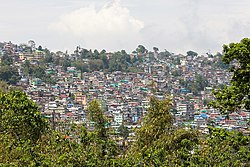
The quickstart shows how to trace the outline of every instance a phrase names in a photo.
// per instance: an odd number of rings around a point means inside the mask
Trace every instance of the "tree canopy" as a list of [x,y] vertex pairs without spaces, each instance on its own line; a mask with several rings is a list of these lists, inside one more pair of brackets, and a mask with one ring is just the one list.
[[231,79],[230,85],[226,86],[222,89],[219,89],[214,92],[217,101],[213,101],[212,105],[215,107],[220,109],[222,113],[226,113],[227,114],[234,111],[238,111],[239,109],[243,109],[250,110],[250,84],[249,86],[250,80],[250,39],[246,38],[244,38],[238,43],[231,43],[228,45],[224,45],[223,48],[223,62],[230,65],[230,70],[229,70],[233,75]]
[[198,141],[196,132],[192,130],[187,131],[187,130],[175,128],[173,125],[174,118],[172,114],[171,115],[172,102],[170,98],[166,98],[165,100],[159,100],[154,97],[152,97],[150,101],[150,106],[146,115],[143,120],[142,127],[136,131],[136,141],[130,153],[131,155],[131,159],[130,163],[141,164],[141,166],[173,166],[174,164],[180,166],[184,164],[184,166],[189,164],[188,159],[191,155],[190,151],[195,147]]
[[0,66],[0,80],[7,82],[8,84],[12,84],[14,85],[18,82],[19,78],[19,76],[17,68],[15,67],[4,65],[5,66]]
[[29,139],[33,141],[35,141],[45,132],[46,128],[46,123],[44,119],[42,117],[38,108],[38,107],[33,101],[29,100],[26,94],[20,91],[13,91],[6,93],[0,92],[0,112],[1,120],[0,124],[1,128],[0,129],[2,133],[8,134],[18,139]]
[[[55,130],[47,130],[47,124],[41,116],[35,103],[28,99],[24,92],[17,91],[13,91],[6,93],[0,93],[1,120],[0,147],[0,165],[5,166],[108,166],[204,166],[249,166],[250,144],[249,146],[250,136],[245,136],[239,132],[230,132],[226,130],[210,128],[207,135],[202,135],[195,130],[189,129],[187,130],[173,125],[174,118],[171,112],[172,106],[172,100],[168,98],[164,100],[159,100],[152,96],[150,102],[150,106],[147,113],[142,121],[142,126],[136,132],[135,140],[131,144],[132,146],[124,151],[119,149],[116,142],[111,137],[108,129],[105,125],[106,119],[101,108],[100,103],[96,100],[91,101],[88,107],[88,117],[90,121],[94,122],[94,130],[88,129],[85,124],[80,126],[73,124],[66,132],[62,133]],[[128,133],[119,128],[121,135]],[[128,137],[127,135],[122,137]]]
[[199,54],[193,51],[188,51],[187,54],[187,56],[189,56],[195,57]]

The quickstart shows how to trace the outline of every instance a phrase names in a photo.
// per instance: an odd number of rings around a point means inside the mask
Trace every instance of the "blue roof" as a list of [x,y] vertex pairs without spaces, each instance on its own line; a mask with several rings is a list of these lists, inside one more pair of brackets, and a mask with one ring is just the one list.
[[200,114],[201,117],[204,118],[208,118],[208,115],[203,113],[204,114]]

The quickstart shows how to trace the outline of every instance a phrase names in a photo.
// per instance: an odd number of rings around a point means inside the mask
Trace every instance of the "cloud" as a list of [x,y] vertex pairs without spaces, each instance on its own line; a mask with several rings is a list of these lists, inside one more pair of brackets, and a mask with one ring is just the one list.
[[227,44],[231,42],[235,42],[240,41],[241,38],[249,36],[250,32],[249,28],[250,26],[249,22],[246,21],[250,14],[247,10],[243,10],[244,5],[249,7],[249,2],[248,5],[242,4],[235,5],[234,2],[225,0],[221,1],[206,1],[191,0],[184,2],[180,8],[181,11],[176,19],[179,20],[179,27],[181,27],[181,36],[176,35],[175,37],[179,39],[178,43],[174,46],[176,49],[179,43],[179,49],[184,53],[188,50],[195,50],[201,53],[204,53],[208,51],[216,52],[222,50],[222,45]]
[[129,9],[121,5],[120,1],[114,1],[114,2],[106,4],[99,9],[93,4],[87,7],[85,7],[75,10],[60,17],[59,21],[50,24],[49,28],[54,31],[63,35],[71,35],[76,37],[86,45],[86,47],[95,48],[100,48],[98,49],[106,48],[112,50],[119,50],[125,47],[130,49],[135,48],[140,40],[140,32],[144,27],[144,23],[141,21],[131,16]]
[[[47,46],[52,46],[58,48],[66,48],[73,49],[78,45],[85,48],[92,49],[105,49],[108,51],[116,51],[124,49],[128,52],[132,51],[140,44],[144,45],[148,50],[155,46],[162,50],[166,49],[173,52],[185,54],[189,50],[193,50],[201,53],[222,51],[222,44],[227,44],[231,42],[238,42],[244,37],[250,37],[250,20],[249,22],[250,13],[248,9],[250,6],[250,2],[247,0],[238,1],[228,0],[212,0],[208,1],[204,0],[171,0],[165,1],[161,0],[149,1],[135,0],[117,1],[103,5],[104,3],[111,0],[92,0],[80,1],[76,0],[76,6],[74,3],[72,8],[63,8],[63,13],[66,9],[67,12],[50,25],[50,32],[40,31],[48,34],[44,39],[51,43]],[[53,8],[53,12],[48,11],[49,15],[56,17],[54,13],[58,13],[57,9]],[[77,7],[87,4],[89,5],[81,8]]]

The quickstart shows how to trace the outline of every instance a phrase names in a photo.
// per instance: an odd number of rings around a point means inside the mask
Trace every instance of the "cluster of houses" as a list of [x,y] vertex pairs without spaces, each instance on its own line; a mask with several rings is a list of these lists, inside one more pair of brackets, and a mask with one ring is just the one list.
[[[248,134],[248,125],[249,113],[246,111],[241,111],[230,114],[229,118],[220,114],[218,110],[207,107],[207,102],[213,100],[212,91],[220,85],[228,85],[232,75],[225,70],[214,65],[219,61],[219,57],[212,57],[208,55],[194,56],[188,56],[172,54],[163,58],[159,54],[155,52],[153,58],[148,55],[145,55],[142,63],[137,66],[144,71],[135,73],[117,71],[113,72],[93,71],[95,72],[82,72],[77,70],[76,67],[69,67],[65,69],[60,66],[49,65],[46,71],[46,73],[51,75],[57,82],[53,85],[46,83],[39,78],[34,78],[22,76],[18,84],[23,87],[27,94],[41,107],[41,111],[44,116],[50,120],[54,128],[59,129],[64,129],[69,124],[75,123],[80,124],[84,123],[91,124],[88,120],[87,113],[87,105],[94,99],[98,99],[105,114],[109,121],[107,125],[117,130],[122,125],[126,125],[130,130],[140,126],[140,121],[147,112],[149,105],[150,97],[154,96],[161,100],[167,97],[172,98],[174,104],[172,113],[175,115],[175,125],[196,128],[207,134],[209,125],[230,130],[238,130]],[[206,80],[207,84],[204,89],[195,94],[181,83],[184,82],[194,83],[197,75],[202,75]],[[46,54],[42,51],[35,50],[32,54],[24,54],[20,49],[17,53],[19,57],[17,63],[22,64],[23,60],[38,60]],[[5,43],[4,49],[11,51],[13,46],[9,43]],[[0,55],[5,50],[1,49]]]

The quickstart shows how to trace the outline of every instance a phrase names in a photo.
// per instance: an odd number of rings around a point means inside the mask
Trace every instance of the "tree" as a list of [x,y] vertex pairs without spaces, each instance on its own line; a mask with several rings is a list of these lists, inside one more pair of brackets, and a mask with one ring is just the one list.
[[99,54],[98,50],[95,49],[93,53],[93,59],[99,59],[100,57],[100,52]]
[[53,57],[51,53],[46,53],[44,58],[41,60],[45,63],[53,63]]
[[81,49],[80,53],[80,57],[83,59],[90,58],[90,52],[86,49],[82,48],[84,49]]
[[88,112],[88,117],[90,121],[94,122],[95,129],[98,133],[98,136],[103,139],[105,139],[107,138],[107,134],[106,130],[105,125],[107,122],[107,120],[105,116],[104,115],[99,102],[96,100],[92,100],[88,106],[87,110]]
[[157,47],[153,47],[154,52],[157,53],[159,50]]
[[[90,104],[88,110],[94,114],[90,115],[91,121],[97,121],[96,128],[94,131],[89,131],[83,124],[79,130],[79,126],[73,124],[65,134],[49,129],[47,130],[47,124],[40,114],[35,103],[29,99],[23,92],[14,91],[6,94],[0,93],[0,109],[1,113],[0,136],[0,166],[7,166],[11,165],[16,166],[112,166],[117,163],[115,157],[119,150],[118,150],[114,141],[110,140],[99,133],[98,128],[103,124],[98,122],[104,122],[101,115],[97,115],[102,113],[97,102],[95,101]],[[71,134],[75,135],[71,139],[68,138]]]
[[250,165],[249,161],[250,155],[250,147],[249,143],[250,141],[250,137],[244,135],[240,132],[233,131],[231,132],[227,130],[223,129],[213,128],[209,128],[209,134],[204,138],[206,139],[200,139],[199,147],[198,148],[194,150],[194,154],[190,157],[190,161],[191,166],[236,166],[234,167],[243,166],[248,166]]
[[[108,69],[109,65],[109,62],[107,57],[105,53],[104,53],[100,55],[100,59],[102,60],[103,66],[104,69]],[[101,53],[102,53],[102,52],[101,51]]]
[[13,58],[8,55],[9,54],[4,53],[2,57],[1,58],[1,64],[5,66],[9,66],[13,64]]
[[73,62],[72,61],[71,66],[76,67],[76,69],[81,71],[82,72],[88,72],[89,70],[89,65],[85,62],[81,60],[78,60]]
[[153,96],[150,100],[150,107],[143,121],[143,125],[137,132],[137,140],[142,144],[141,146],[143,147],[148,146],[156,139],[160,137],[160,135],[168,133],[170,131],[168,131],[171,127],[174,119],[170,112],[170,110],[172,103],[170,99],[166,99],[163,101],[158,100],[154,97]]
[[129,162],[131,167],[136,164],[141,164],[141,166],[175,166],[173,165],[182,166],[180,165],[188,166],[190,163],[189,159],[191,156],[191,152],[197,145],[198,139],[197,141],[198,135],[196,131],[180,129],[176,129],[173,125],[174,118],[171,112],[172,105],[172,101],[168,98],[162,101],[152,97],[150,101],[150,106],[147,114],[144,118],[141,128],[136,131],[136,140],[134,145],[130,151]]
[[103,68],[103,61],[100,59],[92,59],[94,60],[90,60],[89,63],[89,69],[92,71],[97,71]]
[[228,45],[224,45],[223,48],[223,62],[230,65],[231,66],[229,71],[233,73],[230,84],[229,86],[226,86],[222,89],[215,90],[214,93],[216,100],[211,103],[212,106],[216,108],[220,109],[221,112],[225,114],[229,114],[231,112],[238,111],[238,110],[243,108],[247,110],[250,110],[250,85],[249,87],[250,79],[250,39],[246,38],[244,38],[238,43],[231,43]]
[[36,46],[36,44],[34,40],[29,40],[28,43],[29,47],[30,45],[31,51],[31,52],[35,50]]
[[179,57],[178,56],[175,60],[174,58],[173,64],[177,65],[181,65],[181,61]]
[[24,89],[22,87],[18,87],[16,86],[10,85],[3,81],[0,81],[0,92],[5,93],[5,94],[13,91],[21,91]]
[[215,63],[213,63],[213,65],[215,68],[219,68],[229,70],[229,64],[225,64],[222,59],[223,55],[221,53],[217,52],[214,56],[216,59]]
[[18,82],[19,78],[19,74],[18,73],[17,68],[10,66],[1,66],[0,69],[0,80],[7,82],[8,84],[12,84],[14,85]]
[[187,54],[187,56],[189,56],[195,57],[199,54],[193,51],[188,51]]
[[157,86],[154,80],[151,80],[148,86],[150,87],[152,92],[155,93],[156,93],[157,89],[156,90]]
[[0,92],[0,120],[1,118],[0,127],[1,133],[3,133],[7,135],[10,135],[18,140],[28,140],[34,141],[38,140],[45,131],[46,131],[47,125],[45,121],[42,117],[39,110],[38,111],[38,106],[31,100],[28,97],[25,93],[18,91],[11,91],[13,92],[6,93]]
[[203,91],[206,86],[207,88],[208,84],[209,86],[208,81],[203,75],[198,74],[195,76],[195,80],[194,87],[199,91]]
[[113,142],[115,141],[110,140],[107,132],[107,128],[106,125],[108,121],[103,112],[100,105],[99,101],[95,100],[92,100],[89,104],[87,108],[89,121],[93,122],[94,124],[94,132],[87,133],[87,134],[83,131],[85,134],[85,140],[82,140],[86,142],[86,137],[87,137],[89,141],[88,146],[92,151],[97,150],[99,151],[97,152],[95,151],[96,154],[91,156],[95,156],[97,158],[105,161],[111,158],[113,158],[113,156],[117,155],[118,151],[117,150],[117,145]]
[[122,142],[122,146],[124,150],[125,144],[125,142],[129,136],[129,132],[128,127],[127,127],[123,124],[119,126],[118,130],[119,136],[123,138]]
[[138,45],[137,49],[136,47],[136,52],[140,54],[144,54],[148,51],[147,50],[143,45]]
[[111,57],[109,60],[109,71],[126,71],[129,65],[130,63],[131,65],[131,60],[130,55],[127,54],[125,50],[123,50],[121,51],[115,52]]

